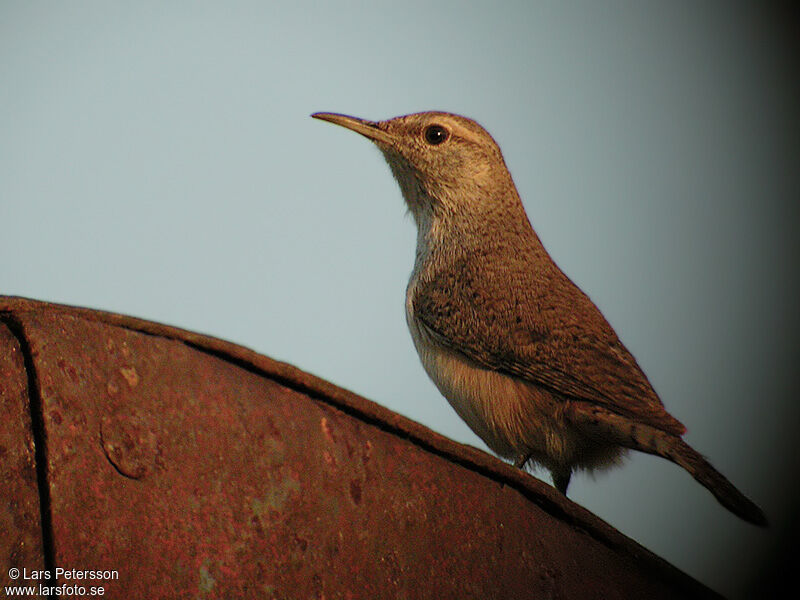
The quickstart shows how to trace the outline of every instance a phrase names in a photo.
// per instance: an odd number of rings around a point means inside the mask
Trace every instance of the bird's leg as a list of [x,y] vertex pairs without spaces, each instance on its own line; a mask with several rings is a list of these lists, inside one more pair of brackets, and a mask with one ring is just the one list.
[[514,463],[515,468],[523,469],[528,460],[531,458],[531,454],[524,454],[519,456],[518,456]]
[[567,489],[570,481],[571,475],[571,470],[568,469],[563,471],[552,471],[552,477],[554,485],[556,489],[566,496],[567,494]]

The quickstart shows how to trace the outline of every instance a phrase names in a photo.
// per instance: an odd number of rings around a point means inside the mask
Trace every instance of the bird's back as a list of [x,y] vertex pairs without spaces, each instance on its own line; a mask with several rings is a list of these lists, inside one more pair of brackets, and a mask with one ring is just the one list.
[[414,316],[444,346],[462,353],[477,364],[543,387],[564,398],[591,402],[631,419],[677,435],[686,431],[681,423],[668,414],[644,373],[596,306],[553,262],[531,229],[524,244],[509,251],[502,236],[496,238],[486,231],[476,248],[467,243],[450,246],[449,252],[439,256],[433,251],[428,263],[417,268],[409,289],[408,301]]

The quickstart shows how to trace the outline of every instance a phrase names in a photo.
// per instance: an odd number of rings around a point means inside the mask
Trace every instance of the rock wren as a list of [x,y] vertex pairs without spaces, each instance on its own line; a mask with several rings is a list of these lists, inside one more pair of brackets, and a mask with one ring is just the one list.
[[628,448],[664,457],[685,469],[733,513],[754,524],[766,525],[765,514],[681,438],[687,429],[667,412],[644,373],[596,306],[553,262],[530,224],[498,145],[480,125],[465,117],[443,112],[424,112],[376,122],[333,113],[317,113],[312,116],[356,131],[376,143],[388,162],[418,229],[416,257],[406,294],[406,318],[422,366],[458,414],[493,451],[523,468],[530,459],[550,470],[555,487],[565,494],[573,471],[580,469],[590,471],[616,464]]

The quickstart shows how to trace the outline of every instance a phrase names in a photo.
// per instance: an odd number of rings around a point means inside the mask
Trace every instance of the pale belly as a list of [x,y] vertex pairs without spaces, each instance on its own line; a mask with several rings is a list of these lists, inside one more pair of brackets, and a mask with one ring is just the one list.
[[565,401],[530,383],[480,366],[463,356],[436,343],[415,318],[409,294],[406,304],[406,315],[410,332],[424,369],[442,394],[468,426],[496,453],[505,458],[528,456],[535,462],[552,470],[565,467],[593,469],[614,462],[622,449],[596,446],[564,419]]
[[495,452],[501,456],[511,458],[532,452],[538,454],[542,432],[539,425],[542,420],[533,414],[529,386],[523,382],[493,371],[479,367],[461,355],[437,345],[417,322],[412,313],[411,303],[407,301],[407,320],[412,338],[424,369],[442,394],[458,414],[479,437]]

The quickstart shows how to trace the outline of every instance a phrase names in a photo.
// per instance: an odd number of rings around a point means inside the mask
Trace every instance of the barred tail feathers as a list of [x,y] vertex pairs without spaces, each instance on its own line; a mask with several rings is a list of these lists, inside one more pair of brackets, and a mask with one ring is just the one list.
[[634,422],[627,418],[599,407],[578,402],[572,404],[569,415],[580,429],[589,436],[604,440],[612,440],[622,446],[668,459],[685,469],[692,477],[712,493],[723,506],[744,520],[762,527],[767,526],[767,520],[763,511],[743,494],[725,477],[719,472],[700,454],[678,436],[648,425]]
[[723,506],[744,520],[762,527],[768,526],[766,516],[760,508],[743,494],[725,477],[720,473],[699,453],[680,438],[673,438],[672,448],[669,455],[665,456],[689,472],[698,482],[709,490]]

